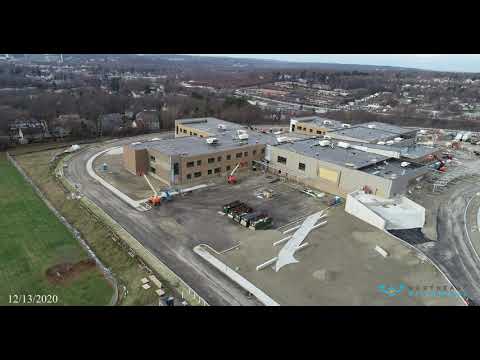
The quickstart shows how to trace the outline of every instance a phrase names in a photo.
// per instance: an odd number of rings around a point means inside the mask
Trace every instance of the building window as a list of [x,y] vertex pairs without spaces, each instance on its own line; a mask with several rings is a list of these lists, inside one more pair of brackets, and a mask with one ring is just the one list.
[[201,138],[203,138],[203,135],[200,135]]
[[150,160],[152,161],[155,161],[155,156],[150,156]]
[[176,131],[177,135],[179,132],[179,128],[180,127],[176,126]]
[[314,132],[313,131],[313,129],[309,129],[310,133]]
[[191,179],[192,178],[192,174],[188,174],[186,175],[187,179]]
[[174,163],[173,171],[174,175],[179,175],[179,163]]
[[240,152],[241,153],[236,153],[236,158],[241,158],[242,157],[242,153]]
[[263,153],[261,154],[265,154],[265,148],[262,148],[261,152]]
[[277,158],[277,162],[282,164],[286,164],[287,163],[287,159],[285,157],[279,156]]
[[194,133],[194,136],[197,136],[197,133]]
[[190,131],[189,135],[192,136],[192,132]]
[[248,152],[244,152],[244,157],[248,157]]
[[186,167],[189,168],[194,166],[194,162],[193,161],[191,162],[187,162]]
[[156,173],[156,169],[154,167],[150,167],[150,171],[153,173]]
[[185,129],[183,129],[183,133],[187,134],[187,130]]
[[208,175],[211,175],[212,174],[212,170],[210,168],[208,171]]
[[295,126],[296,125],[292,124],[291,131],[294,132],[295,130]]
[[319,130],[316,131],[317,134],[321,134],[322,132]]
[[252,154],[255,155],[256,155],[257,151],[255,150],[253,150]]
[[299,163],[298,168],[300,170],[305,171],[306,167],[307,166],[303,163]]
[[214,174],[215,172],[216,174],[221,172],[221,168],[219,167],[220,168],[215,168],[214,170]]
[[231,155],[230,154],[226,156],[226,160],[231,160]]
[[197,160],[197,166],[201,166],[202,162],[202,160]]
[[221,162],[222,161],[222,157],[220,156],[218,156],[217,159],[218,162]]
[[201,177],[202,175],[202,173],[200,172],[195,172],[194,175],[195,178]]
[[208,158],[208,162],[209,164],[214,162],[216,160],[213,158]]
[[230,171],[231,170],[231,166],[229,165],[227,166],[226,167],[226,171]]

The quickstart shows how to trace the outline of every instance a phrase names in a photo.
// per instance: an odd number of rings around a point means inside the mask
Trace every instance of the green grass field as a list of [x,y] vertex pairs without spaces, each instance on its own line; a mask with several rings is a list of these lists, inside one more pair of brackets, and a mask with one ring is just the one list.
[[9,295],[58,295],[58,305],[107,305],[110,301],[113,289],[97,268],[93,267],[79,273],[75,276],[57,284],[52,283],[47,279],[46,270],[52,266],[63,263],[76,263],[81,260],[88,259],[86,253],[65,227],[48,208],[16,169],[8,162],[4,153],[0,153],[0,305],[9,305]]

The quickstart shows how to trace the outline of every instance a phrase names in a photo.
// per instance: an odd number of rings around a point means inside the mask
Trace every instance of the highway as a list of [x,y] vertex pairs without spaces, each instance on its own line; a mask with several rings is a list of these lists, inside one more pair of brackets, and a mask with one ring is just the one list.
[[[172,270],[177,274],[202,297],[211,305],[260,305],[255,299],[247,297],[247,293],[219,272],[208,265],[193,252],[194,243],[188,235],[180,231],[174,234],[171,230],[167,231],[154,211],[139,212],[120,199],[87,174],[86,167],[87,161],[95,154],[107,148],[122,145],[133,141],[131,138],[127,140],[119,140],[100,146],[93,146],[74,155],[68,163],[68,167],[64,171],[66,178],[73,183],[79,184],[81,192],[100,207]],[[144,138],[160,137],[157,133]],[[162,134],[163,138],[172,134]]]

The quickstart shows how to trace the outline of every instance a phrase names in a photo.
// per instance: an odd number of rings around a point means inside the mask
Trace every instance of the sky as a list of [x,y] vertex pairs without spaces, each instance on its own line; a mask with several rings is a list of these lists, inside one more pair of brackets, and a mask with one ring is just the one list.
[[463,72],[480,72],[480,54],[191,54],[195,55],[215,56],[243,58],[270,59],[297,62],[322,62],[348,64],[377,65],[411,67],[429,70]]

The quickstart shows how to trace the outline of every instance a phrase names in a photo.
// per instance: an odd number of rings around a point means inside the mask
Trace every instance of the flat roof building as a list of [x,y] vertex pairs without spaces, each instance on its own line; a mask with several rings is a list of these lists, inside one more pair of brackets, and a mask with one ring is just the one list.
[[212,117],[205,117],[201,118],[191,118],[181,119],[175,120],[175,137],[192,136],[197,136],[202,138],[214,136],[218,134],[234,130],[246,129],[246,127],[239,124],[233,123]]
[[402,128],[394,125],[377,122],[363,123],[365,124],[354,125],[350,127],[328,131],[328,137],[339,140],[360,142],[367,143],[374,143],[391,141],[397,138],[401,138],[402,140],[409,139],[414,139],[418,130]]
[[[265,155],[265,148],[266,144],[274,145],[279,143],[275,136],[242,129],[242,133],[237,133],[234,124],[215,119],[229,126],[230,130],[221,131],[213,137],[209,135],[202,138],[194,135],[180,136],[174,139],[168,139],[133,143],[124,145],[123,158],[125,168],[133,174],[140,175],[148,173],[169,185],[179,185],[195,181],[199,181],[212,176],[224,176],[233,170],[236,165],[240,164],[239,171],[255,167],[255,162],[263,159]],[[192,124],[206,124],[202,122]],[[200,131],[198,127],[195,131]]]
[[344,196],[350,192],[359,190],[366,186],[376,195],[388,198],[404,193],[411,182],[429,172],[429,168],[415,163],[407,163],[399,159],[364,151],[349,146],[345,147],[338,146],[338,142],[334,141],[327,144],[329,141],[314,139],[305,139],[297,142],[267,146],[266,165],[270,170],[280,175],[324,191]]
[[292,132],[307,135],[316,135],[314,136],[325,135],[329,131],[337,129],[342,129],[349,124],[344,124],[338,121],[325,118],[317,116],[308,116],[306,117],[298,117],[290,119],[290,132]]

